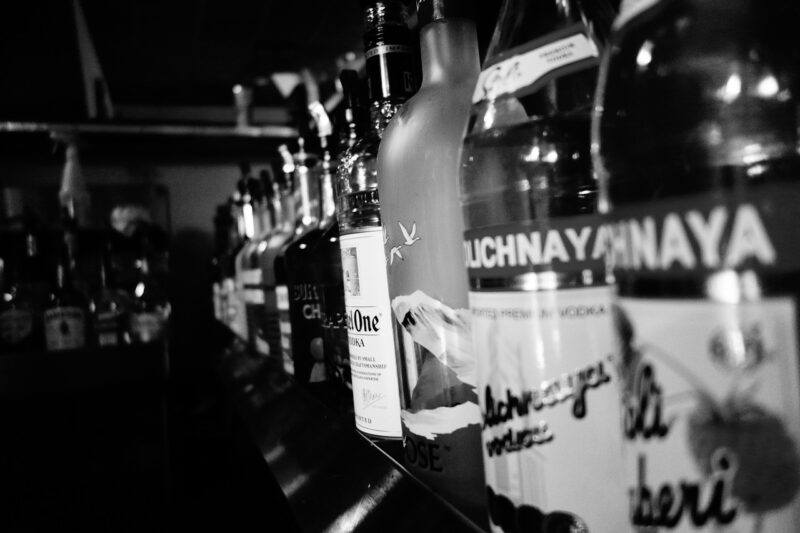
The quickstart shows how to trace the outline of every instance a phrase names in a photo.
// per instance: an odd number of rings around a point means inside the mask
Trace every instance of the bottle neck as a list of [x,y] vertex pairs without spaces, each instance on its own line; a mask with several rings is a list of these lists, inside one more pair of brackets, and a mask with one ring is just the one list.
[[323,156],[322,169],[322,173],[320,179],[320,220],[327,222],[335,217],[335,202],[333,188],[333,181],[332,174],[334,165],[329,151],[326,150]]
[[242,208],[243,228],[244,232],[243,237],[248,240],[252,240],[258,232],[258,219],[255,215],[254,205],[251,199],[248,196],[244,201]]
[[450,82],[456,83],[463,80],[474,80],[479,72],[478,46],[475,25],[472,21],[458,18],[441,20],[430,23],[423,27],[420,34],[420,47],[422,70],[422,86]]
[[294,226],[296,217],[294,197],[291,189],[287,187],[281,192],[280,199],[280,203],[281,225],[284,231],[292,231]]
[[318,222],[318,217],[313,205],[314,195],[312,191],[310,169],[305,163],[301,163],[296,168],[295,175],[297,180],[296,199],[296,209],[297,225],[305,229],[315,226]]

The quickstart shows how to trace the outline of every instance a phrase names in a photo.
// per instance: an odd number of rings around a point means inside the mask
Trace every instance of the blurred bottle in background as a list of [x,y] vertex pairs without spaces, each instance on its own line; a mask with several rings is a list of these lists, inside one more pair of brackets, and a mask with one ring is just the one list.
[[[800,4],[786,0],[686,0],[676,1],[624,2],[601,73],[593,123],[594,167],[601,185],[600,207],[610,216],[612,264],[618,286],[617,330],[624,419],[625,470],[631,530],[796,532],[800,520],[800,372],[798,360],[798,299],[800,295],[800,251],[796,229],[800,211],[798,136],[800,66]],[[681,495],[683,505],[665,505],[667,494]]]
[[84,348],[87,344],[88,322],[88,306],[85,296],[73,284],[74,274],[72,266],[76,263],[71,257],[70,246],[66,238],[61,247],[56,266],[54,282],[43,315],[43,321],[45,344],[45,349],[49,352],[78,349]]

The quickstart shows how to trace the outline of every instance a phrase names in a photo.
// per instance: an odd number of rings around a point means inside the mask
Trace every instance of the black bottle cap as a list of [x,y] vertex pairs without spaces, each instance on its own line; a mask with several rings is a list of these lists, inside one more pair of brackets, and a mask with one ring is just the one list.
[[419,27],[423,27],[429,23],[447,19],[460,18],[466,18],[474,21],[476,17],[477,6],[475,0],[417,0],[417,14]]

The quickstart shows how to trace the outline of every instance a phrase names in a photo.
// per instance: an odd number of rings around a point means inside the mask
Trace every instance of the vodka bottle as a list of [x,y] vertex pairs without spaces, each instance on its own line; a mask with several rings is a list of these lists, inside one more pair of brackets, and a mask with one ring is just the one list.
[[541,0],[505,0],[473,98],[473,110],[462,158],[462,198],[465,222],[464,249],[469,277],[474,347],[478,357],[479,394],[483,420],[483,451],[486,468],[486,492],[493,531],[507,531],[516,522],[525,530],[626,531],[626,507],[620,495],[622,463],[617,380],[613,357],[612,310],[613,287],[605,275],[605,239],[596,205],[597,197],[590,162],[590,114],[602,44],[610,27],[614,10],[603,0],[592,2]]
[[796,532],[800,521],[800,372],[798,360],[798,299],[800,295],[800,252],[796,231],[800,210],[800,158],[798,154],[798,93],[800,49],[797,33],[800,16],[797,3],[786,0],[685,0],[624,2],[601,73],[593,128],[596,170],[601,182],[601,204],[611,221],[611,259],[619,289],[617,331],[620,344],[625,457],[631,528],[638,530]]
[[377,175],[381,199],[381,217],[385,233],[384,251],[388,264],[389,293],[404,382],[404,404],[402,414],[405,460],[414,473],[479,524],[485,522],[482,457],[480,450],[480,413],[477,401],[476,363],[470,333],[466,273],[461,262],[463,225],[459,200],[459,155],[469,113],[471,97],[479,71],[477,38],[472,15],[473,2],[426,0],[418,3],[422,80],[420,90],[397,113],[384,132],[378,155]]
[[383,131],[400,106],[412,95],[415,88],[410,32],[405,23],[405,10],[401,2],[391,1],[370,2],[364,10],[365,31],[364,36],[369,103],[370,125],[356,143],[342,155],[337,173],[337,207],[348,330],[356,428],[371,437],[399,439],[402,435],[400,417],[401,398],[384,252],[377,178],[377,154]]

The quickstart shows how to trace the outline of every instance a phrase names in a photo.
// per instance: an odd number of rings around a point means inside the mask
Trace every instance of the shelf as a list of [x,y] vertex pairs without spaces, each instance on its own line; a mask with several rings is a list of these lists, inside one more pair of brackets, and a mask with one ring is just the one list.
[[264,139],[289,139],[297,137],[298,132],[296,128],[280,125],[251,126],[245,127],[206,125],[132,124],[96,123],[51,123],[29,122],[8,122],[0,122],[0,132],[7,133],[49,133],[56,138],[82,134],[101,135],[134,135],[184,137],[210,137]]
[[345,413],[351,392],[326,383],[299,385],[283,372],[280,361],[251,354],[240,339],[233,338],[220,363],[221,372],[239,411],[263,457],[284,493],[302,531],[347,531],[480,532],[480,528],[411,475],[399,462],[403,444],[398,440],[375,444],[355,430],[352,416]]

